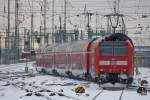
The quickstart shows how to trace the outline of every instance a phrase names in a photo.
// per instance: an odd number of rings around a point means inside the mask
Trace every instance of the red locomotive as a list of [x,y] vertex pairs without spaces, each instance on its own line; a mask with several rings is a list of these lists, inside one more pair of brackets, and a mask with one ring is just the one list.
[[116,33],[102,39],[103,38],[85,40],[77,41],[69,43],[65,43],[56,45],[51,45],[44,47],[39,48],[37,51],[36,58],[37,70],[39,71],[43,71],[48,73],[53,74],[71,77],[74,78],[87,79],[91,79],[97,81],[101,84],[110,82],[110,83],[114,84],[115,83],[130,84],[132,82],[133,78],[133,74],[134,70],[133,66],[134,50],[134,46],[130,38],[124,34],[118,33]]

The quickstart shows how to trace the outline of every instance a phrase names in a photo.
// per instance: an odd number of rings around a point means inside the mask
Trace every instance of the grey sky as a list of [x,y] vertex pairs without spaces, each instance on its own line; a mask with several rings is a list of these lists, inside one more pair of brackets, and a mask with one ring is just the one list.
[[[72,28],[74,26],[71,24],[75,24],[79,26],[79,27],[83,27],[86,23],[85,24],[84,16],[76,17],[77,14],[80,14],[84,12],[84,9],[86,3],[86,10],[91,11],[89,12],[96,13],[96,11],[99,15],[99,18],[98,25],[101,26],[105,27],[105,22],[106,24],[105,18],[102,16],[109,13],[112,13],[113,10],[114,0],[67,0],[67,10],[68,22],[67,24],[68,28]],[[145,27],[150,23],[149,17],[150,15],[150,0],[120,0],[120,12],[126,15],[126,20],[128,28],[129,27],[136,27],[139,23]],[[32,0],[19,0],[19,6],[20,4],[19,13],[19,19],[21,22],[20,27],[28,27],[26,28],[30,29],[30,5],[32,4]],[[33,0],[34,6],[34,29],[38,31],[40,25],[43,25],[43,18],[41,15],[41,9],[40,5],[42,5],[42,1],[44,0]],[[0,0],[0,19],[1,27],[0,29],[2,30],[6,29],[7,25],[7,18],[6,20],[7,14],[7,0]],[[59,26],[58,25],[59,21],[59,16],[62,16],[63,18],[63,1],[65,0],[55,0],[55,25]],[[51,10],[52,0],[47,0],[47,28],[50,32],[51,24],[51,17],[52,12]],[[10,0],[11,2],[11,24],[12,32],[14,29],[14,1],[16,0]],[[93,29],[95,26],[95,16],[93,16],[91,21],[91,25]],[[142,16],[143,15],[147,15],[148,17],[143,19]],[[5,5],[5,9],[6,13],[4,14],[4,3]],[[5,17],[4,19],[3,14]]]

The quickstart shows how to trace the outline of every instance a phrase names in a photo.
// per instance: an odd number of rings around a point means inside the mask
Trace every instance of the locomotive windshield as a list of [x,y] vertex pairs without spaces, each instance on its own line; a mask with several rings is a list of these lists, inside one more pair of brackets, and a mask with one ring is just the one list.
[[103,56],[127,56],[128,53],[127,48],[127,43],[125,42],[112,42],[108,41],[106,42],[102,42],[100,48],[100,54]]

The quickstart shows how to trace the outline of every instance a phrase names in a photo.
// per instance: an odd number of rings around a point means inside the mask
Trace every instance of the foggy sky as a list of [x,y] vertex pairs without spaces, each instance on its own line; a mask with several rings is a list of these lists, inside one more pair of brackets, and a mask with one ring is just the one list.
[[[86,4],[86,10],[93,13],[98,13],[99,15],[98,25],[101,26],[105,27],[106,25],[106,21],[103,15],[113,12],[114,0],[67,0],[67,27],[69,28],[73,28],[74,26],[72,25],[77,25],[82,28],[86,23],[86,20],[84,20],[85,17],[81,15],[82,16],[76,17],[77,13],[78,14],[84,13],[85,6]],[[148,25],[150,22],[150,17],[149,19],[150,13],[150,0],[120,0],[120,13],[126,14],[125,15],[125,16],[127,27],[136,27],[139,23],[144,27],[148,26]],[[25,27],[29,29],[30,29],[31,22],[30,19],[31,13],[29,3],[28,1],[30,1],[30,6],[32,2],[32,0],[19,0],[19,19],[21,23],[18,25],[21,27]],[[35,30],[39,31],[40,24],[42,27],[43,25],[43,18],[41,15],[41,9],[40,5],[42,5],[42,1],[44,0],[33,0],[34,6],[33,4],[34,20],[34,30],[37,31]],[[0,27],[1,25],[0,29],[3,30],[7,28],[7,0],[0,0]],[[63,14],[64,10],[63,0],[55,0],[55,24],[58,28],[59,24],[59,16],[62,16],[62,21],[63,19]],[[47,30],[49,31],[51,30],[52,10],[52,0],[47,0]],[[10,0],[11,4],[10,3],[11,13],[11,28],[13,32],[14,30],[14,5],[14,1],[16,0]],[[91,23],[92,28],[95,28],[95,16],[92,16]],[[142,16],[143,15],[147,15],[148,17],[143,19]],[[5,5],[5,11],[6,11],[4,15],[4,3]]]

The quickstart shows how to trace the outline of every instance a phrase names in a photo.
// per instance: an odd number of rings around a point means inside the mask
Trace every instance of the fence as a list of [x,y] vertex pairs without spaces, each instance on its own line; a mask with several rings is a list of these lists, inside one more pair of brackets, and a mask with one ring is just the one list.
[[142,67],[146,67],[150,68],[150,47],[148,46],[137,46],[139,47],[135,47],[135,58],[134,56],[135,60],[135,66]]
[[[0,49],[0,64],[9,64],[16,63],[18,60],[18,53],[17,51],[16,53],[17,49],[9,49],[3,48],[5,49]],[[20,50],[18,51],[20,52]],[[21,53],[19,53],[19,54],[20,54]]]
[[[135,61],[134,65],[138,67],[146,67],[150,68],[150,57],[146,57],[145,55],[145,57],[139,56],[135,56],[134,59],[134,63]],[[149,54],[149,56],[150,56],[150,55]]]

